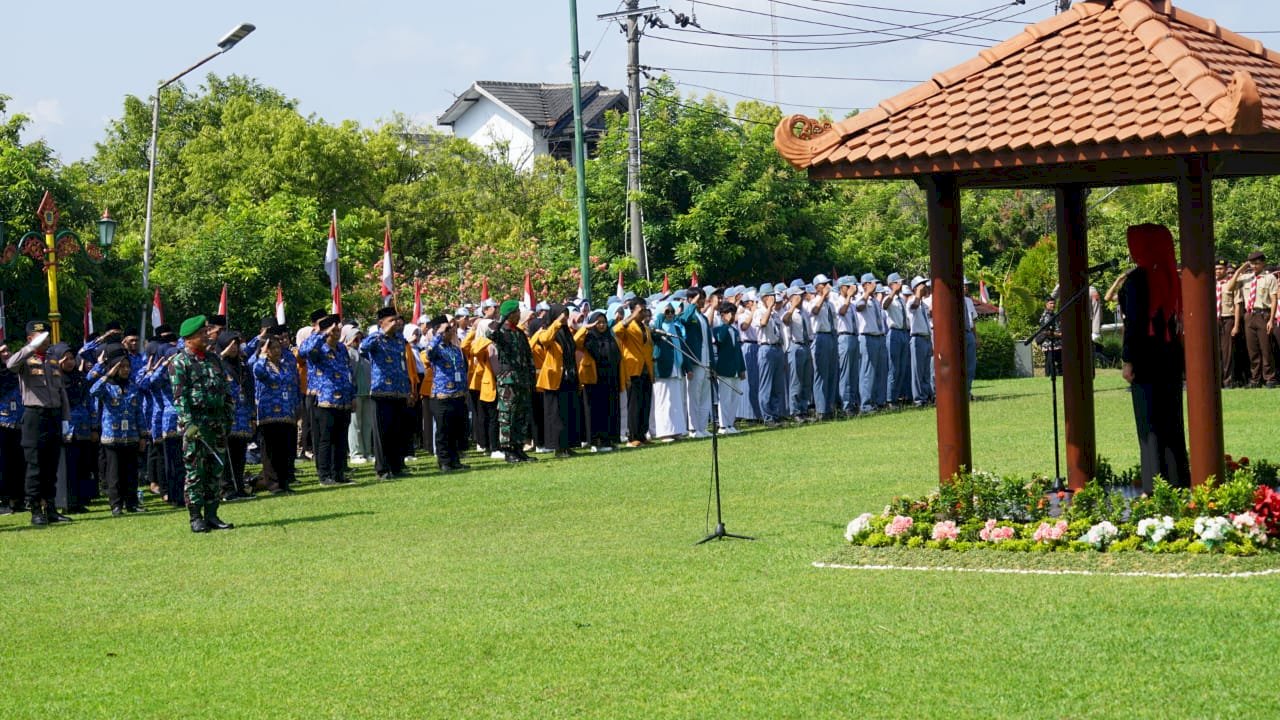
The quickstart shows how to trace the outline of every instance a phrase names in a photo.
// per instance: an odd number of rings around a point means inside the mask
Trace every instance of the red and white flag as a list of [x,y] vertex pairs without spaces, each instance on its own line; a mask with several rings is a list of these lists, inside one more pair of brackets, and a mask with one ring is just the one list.
[[415,325],[418,324],[422,316],[422,289],[420,280],[414,280],[414,299],[412,323]]
[[669,294],[670,292],[669,278],[667,274],[664,274],[664,279],[662,291],[665,294]]
[[0,290],[0,342],[7,340],[7,327],[5,317],[5,305],[4,294],[2,290]]
[[620,269],[618,273],[618,278],[616,288],[616,296],[620,301],[624,294],[623,271]]
[[157,287],[154,292],[151,313],[151,320],[153,332],[159,325],[164,323],[162,306],[159,289]]
[[979,287],[979,300],[983,303],[990,304],[990,299],[985,281],[980,278]]
[[384,243],[383,264],[381,278],[381,294],[383,306],[387,307],[392,305],[394,292],[393,285],[393,271],[392,264],[390,223],[388,218],[384,234]]
[[286,316],[285,309],[285,302],[283,296],[281,284],[278,283],[277,288],[277,295],[275,303],[275,314],[276,322],[280,325],[284,325]]
[[[86,340],[94,331],[92,291],[87,289],[85,299],[83,329],[83,336]],[[2,298],[0,298],[0,306],[3,306]],[[0,321],[0,326],[2,326],[2,321]]]
[[225,318],[228,313],[227,285],[225,282],[222,286],[218,310],[218,314]]
[[698,276],[695,269],[691,274],[691,280],[690,287],[699,287],[699,281]]
[[329,278],[331,290],[331,313],[341,315],[341,289],[337,240],[336,219],[336,209],[331,219],[326,251],[324,261],[324,265]]
[[485,277],[482,281],[482,286],[480,296],[480,300],[482,303],[490,299],[488,280]]
[[524,287],[522,303],[525,309],[532,311],[537,303],[535,298],[529,272],[526,270],[524,278]]

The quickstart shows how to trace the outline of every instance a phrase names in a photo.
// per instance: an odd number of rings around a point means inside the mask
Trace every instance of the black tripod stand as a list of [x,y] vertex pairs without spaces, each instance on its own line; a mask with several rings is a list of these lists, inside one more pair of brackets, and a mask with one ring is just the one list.
[[[715,539],[730,538],[748,540],[754,540],[754,537],[729,533],[726,529],[722,517],[718,446],[720,410],[719,393],[719,377],[712,364],[704,364],[690,352],[683,338],[659,331],[687,361],[707,371],[711,385],[712,411],[712,435],[711,439],[712,457],[712,468],[716,513],[716,525],[713,531],[694,545],[700,545]],[[705,339],[710,349],[712,341],[709,332]]]
[[[1060,464],[1057,384],[1056,380],[1060,371],[1057,360],[1061,353],[1061,340],[1059,330],[1059,322],[1061,315],[1077,303],[1089,290],[1089,285],[1085,284],[1069,298],[1029,337],[1022,341],[1026,347],[1044,337],[1045,341],[1046,371],[1051,381],[1053,437],[1053,448],[1055,468],[1054,486],[1056,490],[1065,489],[1065,481],[1062,476]],[[1047,347],[1051,344],[1057,345],[1056,349],[1051,350]]]

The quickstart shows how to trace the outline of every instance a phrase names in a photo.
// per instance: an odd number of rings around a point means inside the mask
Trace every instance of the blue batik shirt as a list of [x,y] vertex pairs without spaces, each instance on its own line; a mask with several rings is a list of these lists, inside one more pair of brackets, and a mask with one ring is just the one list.
[[308,391],[316,396],[316,402],[319,407],[351,409],[355,396],[354,379],[347,348],[340,344],[331,348],[325,340],[325,333],[315,333],[304,340],[299,349],[300,354],[306,359],[309,373],[313,379],[309,381]]
[[438,335],[432,337],[427,346],[427,354],[433,370],[433,380],[432,391],[433,395],[454,395],[467,389],[467,365],[461,349],[454,344],[445,342],[442,336]]
[[142,426],[141,396],[139,387],[131,381],[120,382],[106,377],[102,377],[93,383],[90,393],[99,400],[102,414],[101,443],[105,445],[125,445],[139,443]]
[[152,409],[148,424],[152,438],[157,440],[179,436],[177,425],[177,411],[173,401],[172,388],[168,365],[160,365],[142,376],[139,386],[142,391],[149,394],[152,400]]
[[408,398],[410,394],[410,384],[406,364],[406,342],[402,335],[385,333],[380,330],[376,330],[360,343],[359,348],[360,355],[370,360],[371,368],[370,397],[383,397]]
[[228,436],[238,438],[250,438],[254,432],[253,424],[256,418],[256,411],[254,405],[254,394],[253,383],[241,382],[241,373],[251,373],[250,369],[241,363],[223,359],[223,366],[227,373],[227,378],[231,396],[234,403],[232,421]]
[[282,354],[280,367],[276,367],[263,356],[254,356],[252,363],[255,385],[257,420],[259,424],[278,423],[294,423],[298,390],[296,379],[287,372],[288,359]]
[[70,405],[69,422],[70,430],[64,437],[69,440],[91,440],[99,428],[98,405],[91,393],[91,384],[79,369],[63,373],[63,381]]
[[18,428],[24,409],[21,400],[19,381],[17,375],[9,372],[0,372],[0,427],[12,429]]

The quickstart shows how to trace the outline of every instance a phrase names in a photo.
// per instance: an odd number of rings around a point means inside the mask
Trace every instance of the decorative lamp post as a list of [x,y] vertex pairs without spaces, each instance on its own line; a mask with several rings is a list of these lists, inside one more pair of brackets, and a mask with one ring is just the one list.
[[98,243],[84,242],[71,230],[59,230],[60,214],[51,194],[46,190],[36,211],[42,230],[27,232],[17,242],[6,245],[0,259],[5,264],[11,264],[20,253],[43,264],[47,278],[49,305],[49,319],[52,327],[51,338],[54,343],[60,342],[60,320],[57,279],[60,260],[73,256],[82,250],[94,264],[101,263],[105,258],[105,251],[113,242],[117,223],[106,210],[98,223]]

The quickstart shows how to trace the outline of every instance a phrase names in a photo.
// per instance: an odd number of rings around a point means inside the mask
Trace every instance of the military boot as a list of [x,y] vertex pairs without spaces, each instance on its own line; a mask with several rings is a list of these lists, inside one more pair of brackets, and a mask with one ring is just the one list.
[[190,523],[191,529],[193,533],[204,533],[210,530],[198,507],[191,505],[189,507]]
[[227,530],[234,529],[234,525],[223,521],[218,517],[217,512],[218,506],[215,504],[211,504],[205,507],[204,516],[204,521],[209,530]]

